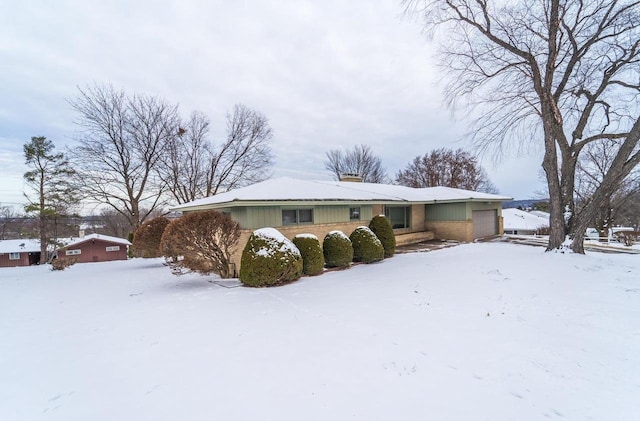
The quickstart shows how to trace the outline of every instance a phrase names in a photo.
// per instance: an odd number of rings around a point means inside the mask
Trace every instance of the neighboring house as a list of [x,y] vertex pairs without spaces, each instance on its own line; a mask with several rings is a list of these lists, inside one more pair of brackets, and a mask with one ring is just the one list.
[[127,260],[128,256],[127,252],[128,248],[131,244],[128,240],[120,238],[99,234],[91,234],[77,238],[67,239],[62,242],[66,245],[57,250],[57,254],[58,258],[74,258],[78,263],[93,262],[99,262],[119,260]]
[[15,239],[11,240],[0,240],[0,267],[11,267],[35,265],[39,263],[41,254],[40,245],[40,241],[35,239]]
[[529,212],[513,208],[502,210],[504,233],[508,235],[540,235],[548,231],[549,225],[549,218],[547,213],[545,218],[544,216],[545,212]]
[[394,230],[398,245],[436,238],[469,242],[475,239],[502,234],[501,203],[512,198],[502,196],[444,187],[416,188],[394,185],[338,181],[316,181],[278,178],[272,179],[177,206],[172,209],[184,212],[214,209],[228,214],[239,223],[242,230],[239,250],[233,258],[238,270],[242,248],[253,230],[265,227],[275,227],[290,239],[301,232],[315,234],[321,241],[327,233],[333,230],[340,230],[349,235],[357,226],[367,225],[374,215],[384,214],[389,218]]

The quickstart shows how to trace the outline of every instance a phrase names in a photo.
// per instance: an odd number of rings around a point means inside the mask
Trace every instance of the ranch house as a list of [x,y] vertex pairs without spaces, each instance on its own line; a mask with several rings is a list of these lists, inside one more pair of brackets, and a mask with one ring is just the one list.
[[327,233],[333,230],[341,230],[348,236],[359,225],[367,225],[374,215],[383,214],[389,218],[395,232],[397,244],[408,244],[433,239],[443,239],[470,242],[477,239],[503,234],[502,203],[512,198],[497,195],[444,187],[416,188],[394,185],[344,181],[316,181],[285,178],[275,178],[173,207],[174,211],[187,212],[211,209],[226,213],[239,223],[242,232],[238,249],[232,259],[238,271],[242,249],[251,233],[256,229],[273,226],[290,239],[301,233],[315,234],[321,241]]

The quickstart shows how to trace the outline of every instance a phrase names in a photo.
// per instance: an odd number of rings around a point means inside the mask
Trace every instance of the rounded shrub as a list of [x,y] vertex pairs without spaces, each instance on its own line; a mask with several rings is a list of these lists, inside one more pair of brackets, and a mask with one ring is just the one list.
[[370,222],[369,227],[371,230],[377,237],[380,241],[384,249],[384,257],[390,257],[394,255],[396,243],[394,232],[389,220],[385,215],[376,215]]
[[325,237],[323,243],[323,251],[326,267],[348,267],[353,260],[353,247],[349,238],[341,231],[330,231]]
[[276,229],[272,228],[263,228],[253,232],[248,241],[243,251],[239,278],[244,285],[252,287],[265,287],[283,285],[294,281],[300,278],[303,270],[303,260],[300,252],[296,246]]
[[303,260],[303,274],[311,276],[317,275],[323,272],[324,264],[324,258],[322,248],[317,237],[312,234],[298,234],[292,240],[300,252]]
[[381,242],[373,232],[372,230],[365,226],[360,226],[355,229],[349,237],[351,241],[353,249],[353,255],[354,261],[358,262],[371,263],[379,261],[384,258],[384,248]]
[[191,271],[206,274],[214,273],[223,278],[229,278],[236,275],[231,259],[236,250],[240,235],[239,224],[228,215],[212,210],[188,212],[171,222],[164,231],[160,248],[174,274],[181,274]]
[[160,248],[161,239],[165,229],[169,224],[170,220],[163,216],[160,216],[145,222],[138,227],[133,236],[132,245],[134,256],[138,257],[149,258],[162,257],[162,252]]

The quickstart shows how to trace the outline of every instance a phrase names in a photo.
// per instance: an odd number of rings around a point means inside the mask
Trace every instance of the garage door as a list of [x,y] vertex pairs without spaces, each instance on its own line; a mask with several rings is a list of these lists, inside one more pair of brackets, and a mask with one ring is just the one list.
[[497,214],[497,210],[482,210],[472,211],[473,229],[474,229],[473,238],[476,239],[495,235],[498,233]]

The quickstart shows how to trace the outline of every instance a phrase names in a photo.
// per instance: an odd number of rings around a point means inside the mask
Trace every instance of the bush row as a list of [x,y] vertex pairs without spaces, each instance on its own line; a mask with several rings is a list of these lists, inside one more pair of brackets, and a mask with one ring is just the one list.
[[348,238],[342,231],[331,231],[325,237],[321,246],[317,236],[310,234],[298,234],[291,242],[274,228],[266,228],[255,231],[249,239],[244,249],[241,262],[240,279],[247,286],[257,287],[281,285],[295,281],[303,274],[311,276],[321,274],[324,268],[346,268],[353,262],[373,263],[393,255],[395,251],[395,239],[390,223],[385,216],[377,216],[371,222],[370,227],[361,226],[356,228]]
[[[348,268],[352,262],[373,263],[393,255],[395,251],[395,237],[388,219],[383,214],[373,218],[368,227],[362,226],[356,228],[348,238],[342,231],[330,231],[325,237],[321,246],[317,237],[311,234],[299,234],[291,242],[274,228],[264,228],[253,232],[242,253],[239,277],[244,285],[255,287],[283,285],[299,279],[302,274],[311,276],[321,274],[325,268]],[[171,221],[163,217],[155,218],[141,225],[134,235],[133,246],[135,255],[141,257],[153,257],[164,256],[175,274],[180,274],[191,271],[205,274],[214,273],[224,278],[236,276],[235,269],[231,262],[231,256],[240,236],[239,225],[227,215],[214,211],[191,212]]]

